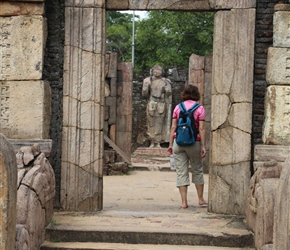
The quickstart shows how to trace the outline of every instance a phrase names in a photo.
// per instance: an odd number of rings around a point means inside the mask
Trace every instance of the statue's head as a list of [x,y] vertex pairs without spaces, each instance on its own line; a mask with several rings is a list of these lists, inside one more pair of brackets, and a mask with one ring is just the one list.
[[150,75],[153,76],[160,77],[164,75],[164,70],[162,66],[158,65],[154,65],[150,70]]

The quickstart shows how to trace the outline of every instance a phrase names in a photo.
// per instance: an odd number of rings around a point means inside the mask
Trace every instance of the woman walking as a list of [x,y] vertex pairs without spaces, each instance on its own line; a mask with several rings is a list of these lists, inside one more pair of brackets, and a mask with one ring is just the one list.
[[[170,133],[170,140],[168,150],[168,152],[173,152],[174,154],[175,164],[177,176],[177,186],[179,189],[180,194],[182,203],[181,208],[188,208],[187,195],[187,191],[190,184],[189,171],[189,161],[191,166],[192,181],[195,185],[198,197],[198,205],[207,205],[207,203],[203,196],[204,186],[204,181],[202,160],[206,155],[206,145],[205,120],[205,112],[204,107],[200,105],[193,113],[196,128],[199,132],[197,135],[195,144],[183,146],[177,144],[175,139],[177,126],[180,113],[180,108],[178,104],[174,109],[172,117],[172,123]],[[183,102],[186,109],[188,110],[200,99],[200,95],[199,91],[197,87],[192,85],[187,85],[181,94],[181,98]]]

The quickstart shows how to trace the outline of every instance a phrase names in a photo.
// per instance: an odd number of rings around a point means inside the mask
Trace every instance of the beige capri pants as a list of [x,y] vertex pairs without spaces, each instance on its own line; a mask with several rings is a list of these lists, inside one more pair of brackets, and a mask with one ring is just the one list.
[[189,161],[190,161],[192,177],[192,182],[196,184],[197,185],[203,185],[204,183],[203,169],[202,160],[200,155],[201,149],[201,145],[200,141],[196,141],[193,145],[187,146],[181,146],[177,144],[176,145],[175,139],[173,145],[173,149],[176,171],[177,175],[176,184],[177,187],[182,186],[189,186],[190,184],[189,173]]

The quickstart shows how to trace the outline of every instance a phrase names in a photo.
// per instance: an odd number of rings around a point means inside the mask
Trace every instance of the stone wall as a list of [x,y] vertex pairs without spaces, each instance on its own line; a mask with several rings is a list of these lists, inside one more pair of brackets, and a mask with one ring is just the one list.
[[[162,5],[151,2],[152,9],[156,9],[161,8],[175,10],[193,9],[200,10],[210,9],[212,10],[238,8],[256,8],[257,12],[256,15],[257,19],[256,23],[255,40],[255,66],[253,103],[253,111],[252,144],[262,142],[262,127],[264,111],[264,101],[266,84],[265,83],[265,70],[267,49],[272,43],[272,25],[273,7],[275,3],[288,1],[268,0],[246,1],[209,1],[203,0],[183,6],[180,1],[168,1]],[[57,181],[60,182],[60,164],[61,150],[62,102],[62,82],[63,48],[63,23],[64,13],[63,0],[55,0],[51,1],[45,1],[48,30],[48,38],[46,46],[44,69],[45,79],[55,83],[49,83],[52,87],[52,120],[50,132],[54,143],[54,151],[52,155],[57,176]],[[42,15],[44,12],[40,9],[44,1],[33,3],[32,2],[22,3],[11,5],[9,11],[13,10],[13,15],[18,12],[18,15]],[[142,6],[137,4],[143,1],[130,1],[132,3],[129,7],[129,1],[116,1],[111,0],[106,2],[106,8],[124,9],[129,8],[142,9]],[[11,13],[7,13],[5,8],[1,8],[1,15],[11,16]],[[81,4],[77,7],[93,7],[91,6],[85,6],[86,2],[76,1]],[[99,16],[104,14],[98,6]],[[120,6],[112,6],[111,3],[120,3]],[[97,32],[101,31],[101,25],[97,27]],[[25,4],[26,8],[22,8],[20,4]],[[57,195],[60,188],[57,183]],[[40,8],[31,8],[31,3],[34,7],[37,6]],[[37,56],[42,56],[41,51]],[[38,63],[36,69],[40,69]],[[100,66],[96,72],[100,72]],[[92,68],[90,72],[97,69]],[[148,6],[143,6],[144,10]],[[85,12],[87,8],[82,8]],[[24,60],[25,64],[29,60]],[[67,6],[68,9],[73,6]],[[19,80],[23,79],[19,76]],[[18,7],[18,10],[13,9]]]
[[273,43],[273,21],[274,5],[279,2],[280,3],[286,3],[289,1],[285,0],[281,1],[277,0],[257,0],[256,15],[255,49],[254,79],[253,102],[253,144],[257,144],[262,143],[262,130],[264,118],[264,105],[265,93],[267,85],[266,80],[267,51]]

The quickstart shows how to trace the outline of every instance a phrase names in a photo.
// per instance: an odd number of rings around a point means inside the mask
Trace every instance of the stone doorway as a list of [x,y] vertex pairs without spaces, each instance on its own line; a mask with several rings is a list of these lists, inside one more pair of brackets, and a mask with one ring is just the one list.
[[[101,210],[103,206],[103,180],[102,176],[103,154],[103,142],[104,86],[105,42],[105,10],[147,10],[160,9],[184,11],[215,11],[215,25],[213,63],[212,112],[211,137],[211,160],[209,192],[209,211],[214,213],[237,214],[243,214],[245,209],[245,199],[250,177],[252,96],[254,49],[255,1],[227,1],[219,0],[207,2],[203,0],[182,2],[174,0],[165,2],[161,1],[126,1],[111,0],[104,2],[66,1],[65,11],[66,15],[66,25],[64,89],[63,146],[61,185],[61,206],[66,210],[77,210],[86,211]],[[90,92],[84,90],[89,87]]]

